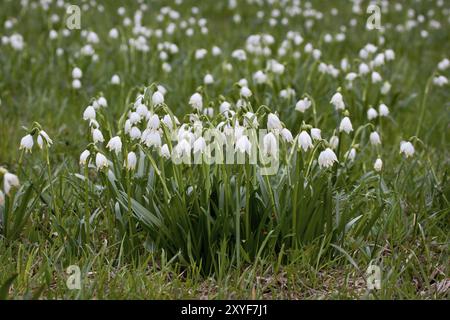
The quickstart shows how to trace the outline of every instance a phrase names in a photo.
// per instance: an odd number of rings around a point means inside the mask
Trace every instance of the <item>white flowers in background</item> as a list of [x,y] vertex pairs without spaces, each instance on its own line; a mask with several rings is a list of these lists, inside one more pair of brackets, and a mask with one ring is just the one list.
[[391,88],[391,84],[387,81],[385,81],[382,86],[380,90],[380,92],[384,95],[385,95],[389,92]]
[[18,177],[12,173],[6,172],[3,177],[4,183],[4,190],[5,194],[9,194],[10,191],[12,187],[19,187],[20,185],[20,183]]
[[116,74],[112,76],[111,80],[111,84],[115,85],[119,85],[121,80],[120,81],[120,77]]
[[336,92],[332,97],[330,101],[331,104],[333,104],[336,110],[344,110],[345,108],[345,103],[344,103],[342,94],[340,92]]
[[160,152],[160,154],[162,157],[167,159],[170,158],[170,151],[167,144],[165,144],[161,147]]
[[260,70],[253,74],[253,79],[256,84],[263,84],[267,82],[268,81],[268,77],[267,76],[263,71]]
[[90,155],[90,151],[88,150],[84,150],[80,155],[79,163],[81,166],[85,166],[87,162],[87,160]]
[[96,116],[96,112],[94,108],[92,106],[88,106],[85,110],[83,114],[83,119],[86,120],[95,120]]
[[350,117],[345,117],[341,120],[339,129],[341,132],[343,131],[347,133],[348,135],[353,129],[352,124],[349,118]]
[[385,117],[389,115],[389,109],[386,105],[382,103],[383,104],[380,104],[379,108],[379,112],[380,116],[384,116]]
[[438,63],[438,69],[442,71],[446,70],[449,66],[450,68],[450,60],[446,58],[443,59],[443,60]]
[[374,71],[373,71],[371,75],[372,84],[373,83],[377,83],[382,81],[382,77],[381,76],[378,72]]
[[198,139],[194,141],[193,148],[193,152],[195,153],[199,153],[197,152],[203,153],[205,151],[206,147],[206,142],[204,138],[203,137],[199,137]]
[[102,132],[97,128],[96,128],[92,130],[92,134],[93,142],[96,143],[100,142],[104,142],[104,138]]
[[378,172],[380,172],[382,169],[383,163],[381,159],[379,158],[377,159],[376,160],[374,164],[374,170]]
[[375,131],[373,131],[370,135],[369,139],[370,139],[371,144],[375,146],[381,144],[381,140],[379,134]]
[[276,114],[271,113],[268,115],[267,124],[267,129],[270,130],[280,130],[282,129],[282,125],[280,120]]
[[308,109],[309,109],[311,105],[311,101],[306,97],[300,100],[296,103],[295,110],[300,112],[303,113]]
[[122,146],[122,142],[119,136],[116,136],[112,138],[108,141],[107,147],[110,151],[114,151],[117,155],[120,151],[121,153]]
[[97,170],[101,170],[102,169],[108,167],[109,164],[107,158],[101,153],[97,153],[96,155],[96,159],[95,159]]
[[203,81],[205,85],[213,84],[214,83],[214,79],[212,75],[211,74],[207,74],[204,76],[204,80]]
[[250,156],[251,148],[251,144],[247,136],[243,135],[237,140],[236,144],[235,149],[241,153],[245,153],[246,151]]
[[248,87],[244,86],[240,89],[240,95],[245,98],[249,98],[252,94],[251,90]]
[[156,106],[164,103],[164,97],[162,93],[158,91],[157,91],[153,93],[152,98],[152,104]]
[[100,97],[96,100],[96,102],[100,108],[101,107],[106,108],[107,106],[107,101],[105,97],[102,96]]
[[130,152],[128,153],[126,163],[126,169],[129,170],[134,170],[136,167],[137,161],[137,157],[135,153],[136,152]]
[[28,134],[21,139],[19,150],[20,148],[20,150],[24,149],[27,152],[31,152],[31,150],[34,144],[33,137],[29,134]]
[[[299,146],[306,152],[308,149],[313,148],[312,140],[310,136],[306,131],[302,131],[299,135],[298,140]],[[320,133],[319,134],[320,136]]]
[[326,148],[325,150],[320,153],[318,160],[319,166],[322,168],[329,168],[333,166],[334,162],[338,162],[336,155],[330,148]]
[[414,146],[413,146],[411,142],[401,141],[400,146],[400,153],[403,153],[407,158],[413,156],[413,155],[415,152]]
[[80,89],[82,85],[80,80],[78,79],[74,79],[72,82],[72,88],[75,89]]
[[371,108],[368,109],[367,113],[367,117],[369,121],[374,119],[378,117],[378,113],[375,109],[371,107]]
[[75,79],[81,79],[83,74],[80,68],[76,67],[72,70],[72,78]]
[[189,103],[191,106],[193,108],[199,111],[201,111],[203,107],[203,100],[202,96],[198,93],[194,93],[190,98]]
[[42,150],[44,142],[44,140],[48,147],[52,145],[53,143],[52,139],[51,139],[45,131],[41,130],[38,135],[37,140],[38,145]]
[[445,76],[439,75],[441,76],[437,76],[433,78],[433,83],[436,85],[441,87],[447,84],[448,84],[448,80]]

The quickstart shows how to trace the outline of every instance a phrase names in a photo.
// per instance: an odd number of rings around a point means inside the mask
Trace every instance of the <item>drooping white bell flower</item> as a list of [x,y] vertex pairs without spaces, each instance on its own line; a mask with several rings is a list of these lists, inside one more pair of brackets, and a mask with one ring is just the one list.
[[27,152],[31,152],[31,150],[33,146],[34,142],[33,141],[33,137],[29,134],[28,134],[22,138],[20,144],[20,150],[24,149]]
[[110,151],[114,151],[117,155],[120,151],[121,153],[122,146],[122,142],[119,136],[116,136],[112,138],[108,141],[107,147]]
[[248,97],[252,96],[252,92],[251,91],[248,87],[244,86],[240,89],[240,95],[245,98],[250,98]]
[[345,108],[345,103],[344,103],[342,94],[340,92],[336,92],[332,97],[330,101],[331,104],[333,104],[336,110],[344,110]]
[[376,110],[373,108],[369,108],[367,112],[367,117],[369,121],[374,119],[377,118],[378,114]]
[[203,153],[206,148],[206,142],[204,138],[202,137],[200,137],[194,141],[193,148],[193,152],[195,153],[199,153],[197,152]]
[[281,131],[281,135],[284,141],[290,143],[293,141],[293,137],[291,132],[287,128],[283,128]]
[[119,85],[121,80],[120,81],[120,77],[116,74],[112,76],[111,80],[111,84],[115,85]]
[[250,156],[251,148],[251,144],[247,136],[243,135],[237,140],[235,150],[241,152],[239,153],[243,153],[247,152]]
[[109,164],[107,159],[103,154],[99,153],[97,153],[96,156],[96,164],[97,170],[101,170],[102,169],[108,167]]
[[190,98],[189,103],[191,106],[193,108],[199,111],[201,111],[203,107],[203,100],[202,96],[198,93],[194,93]]
[[127,170],[134,170],[136,167],[137,161],[137,157],[135,153],[135,152],[130,151],[127,156],[126,167]]
[[[306,131],[302,131],[299,135],[298,140],[300,146],[305,152],[309,149],[313,149],[313,145],[312,140],[310,136]],[[320,136],[320,133],[319,134]]]
[[75,79],[81,79],[83,74],[81,69],[77,67],[75,67],[72,71],[72,78]]
[[146,136],[145,137],[145,143],[147,147],[154,147],[158,148],[161,147],[162,144],[161,137],[160,133],[158,131],[150,130]]
[[400,153],[403,153],[407,158],[413,156],[413,155],[415,152],[414,146],[413,146],[411,142],[402,141],[400,144]]
[[325,150],[320,153],[318,160],[319,166],[322,168],[329,168],[333,166],[334,162],[338,162],[336,155],[330,148],[326,148]]
[[151,116],[148,122],[147,127],[152,130],[156,130],[159,129],[160,125],[160,120],[158,116],[158,115],[155,114]]
[[282,125],[280,120],[276,114],[271,113],[268,115],[267,124],[267,129],[270,130],[280,130],[282,129]]
[[87,162],[87,160],[90,155],[90,151],[88,150],[84,150],[80,155],[80,157],[79,162],[81,166],[85,166]]
[[347,133],[348,135],[353,129],[352,124],[349,118],[350,117],[344,117],[341,121],[339,129],[341,132],[343,131]]
[[372,84],[373,83],[377,83],[382,81],[382,77],[381,76],[378,72],[374,71],[373,71],[371,75]]
[[167,144],[165,144],[161,147],[160,151],[160,155],[164,158],[169,159],[171,155],[170,156],[170,151]]
[[41,130],[39,133],[37,140],[38,145],[42,150],[44,142],[44,140],[48,147],[52,145],[53,143],[52,139],[51,139],[45,131]]
[[384,116],[385,117],[389,115],[389,111],[388,107],[384,104],[380,104],[379,108],[379,112],[380,116]]
[[211,74],[207,74],[204,76],[204,80],[203,81],[205,85],[213,84],[214,83],[214,79],[212,75]]
[[371,133],[369,139],[370,137],[370,140],[371,144],[376,146],[377,145],[381,144],[381,140],[379,134],[375,131]]
[[10,194],[9,193],[12,187],[19,187],[20,185],[20,183],[18,177],[12,173],[6,172],[3,177],[4,183],[4,190],[6,194]]
[[152,104],[156,106],[164,103],[164,97],[162,93],[158,91],[157,91],[153,93],[152,98]]
[[308,109],[309,109],[311,105],[311,101],[306,97],[300,100],[296,103],[295,110],[300,112],[303,113]]
[[338,136],[335,136],[335,135],[331,137],[329,142],[330,146],[332,149],[336,149],[337,148],[339,144],[339,140]]
[[278,156],[278,145],[277,140],[275,136],[271,131],[270,133],[266,134],[263,139],[263,153],[268,156],[271,156],[277,158]]
[[83,119],[86,120],[95,120],[96,116],[96,112],[94,108],[92,106],[88,106],[85,110],[83,114]]
[[374,170],[378,172],[380,172],[382,169],[383,163],[381,159],[379,158],[377,159],[376,160],[374,164]]
[[93,142],[96,143],[100,142],[104,142],[104,138],[102,133],[98,128],[94,128],[96,129],[93,129],[92,134]]
[[322,139],[321,136],[321,130],[317,128],[312,128],[311,131],[311,135],[312,139],[316,140],[320,140]]
[[105,97],[101,96],[101,97],[97,99],[97,102],[100,107],[102,107],[106,108],[108,104],[107,105],[107,101]]
[[346,152],[344,156],[344,157],[350,161],[354,161],[354,160],[356,156],[356,152],[355,148],[352,148]]

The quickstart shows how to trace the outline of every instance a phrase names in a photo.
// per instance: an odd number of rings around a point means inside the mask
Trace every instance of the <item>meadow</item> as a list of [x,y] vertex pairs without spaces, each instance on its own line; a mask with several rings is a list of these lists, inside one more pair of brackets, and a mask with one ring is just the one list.
[[245,0],[239,1],[147,0],[126,1],[2,0],[0,10],[0,299],[449,299],[449,207],[450,7],[448,1],[354,1]]

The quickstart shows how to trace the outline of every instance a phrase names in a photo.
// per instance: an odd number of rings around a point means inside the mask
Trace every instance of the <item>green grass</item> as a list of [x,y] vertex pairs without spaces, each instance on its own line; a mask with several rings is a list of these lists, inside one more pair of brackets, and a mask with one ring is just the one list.
[[[0,298],[91,299],[448,299],[449,290],[448,250],[449,240],[449,88],[428,84],[434,72],[449,77],[449,69],[437,72],[437,64],[450,53],[449,8],[438,7],[435,1],[408,1],[396,12],[392,3],[382,17],[383,26],[405,24],[409,8],[425,15],[433,8],[434,19],[441,22],[441,29],[434,30],[424,23],[428,38],[420,37],[421,26],[406,32],[365,30],[366,14],[354,15],[348,2],[311,1],[325,16],[308,30],[303,16],[291,18],[287,26],[270,27],[267,20],[255,19],[258,9],[268,13],[274,8],[240,3],[234,12],[223,2],[186,1],[173,7],[187,20],[194,2],[208,21],[209,34],[187,37],[179,31],[163,39],[178,45],[180,51],[169,58],[173,71],[165,74],[156,47],[160,40],[150,37],[150,53],[118,49],[134,35],[117,14],[118,4],[102,2],[105,11],[100,13],[94,8],[82,13],[82,30],[94,30],[101,42],[93,45],[99,61],[76,55],[86,42],[77,29],[68,36],[49,41],[49,31],[63,29],[63,20],[52,25],[49,17],[55,12],[63,19],[65,10],[52,5],[49,10],[22,8],[19,1],[5,1],[0,12],[0,35],[22,34],[26,43],[24,51],[15,51],[8,45],[0,45],[0,167],[18,175],[22,184],[1,204],[0,258]],[[238,80],[246,78],[253,93],[248,106],[237,112],[239,119],[248,109],[258,114],[259,125],[265,129],[268,112],[275,112],[295,137],[302,129],[302,122],[322,129],[323,141],[312,151],[291,151],[288,144],[281,144],[281,168],[275,176],[263,177],[251,165],[175,165],[160,158],[157,151],[143,147],[142,163],[132,173],[123,168],[125,150],[141,151],[123,132],[124,122],[138,92],[150,95],[160,83],[168,90],[164,106],[154,106],[146,96],[147,107],[162,117],[169,112],[188,123],[189,97],[197,90],[202,91],[205,106],[213,106],[216,116],[203,122],[214,127],[226,118],[217,114],[222,98],[234,103],[239,97]],[[308,41],[323,52],[320,61],[339,67],[341,58],[348,58],[354,72],[360,62],[359,50],[369,43],[395,51],[396,59],[376,69],[390,83],[393,89],[383,97],[379,86],[363,78],[349,88],[343,72],[336,78],[318,72],[318,63],[302,49]],[[244,47],[248,35],[269,32],[277,41],[271,47],[275,59],[287,66],[284,75],[270,75],[270,84],[257,85],[251,80],[254,72],[265,69],[265,59],[240,63],[231,58],[231,51]],[[337,113],[328,101],[340,87],[354,128],[352,135],[339,134],[341,143],[336,151],[340,163],[322,171],[314,161],[339,126],[343,113]],[[87,122],[82,120],[83,110],[100,94],[108,99],[108,108],[96,112],[106,143],[93,147]],[[104,171],[79,166],[79,154],[86,148],[104,153],[113,163],[114,180]],[[32,131],[36,139],[38,127],[44,129],[55,142],[41,151],[35,146],[31,155],[18,149],[21,137]],[[304,39],[300,58],[294,58],[292,50],[283,58],[275,55],[288,30],[299,31]],[[146,1],[151,9],[143,15],[144,26],[163,29],[167,26],[154,18],[166,1]],[[82,273],[82,290],[69,290],[66,285],[68,265],[78,265]],[[381,267],[381,290],[367,290],[366,271],[371,263]],[[383,102],[389,106],[390,116],[368,122],[366,110]],[[223,56],[196,61],[194,51],[202,47],[210,50],[214,44],[222,48]],[[294,111],[295,102],[306,94],[313,99],[316,114],[310,109],[303,114]],[[104,148],[110,137],[120,135],[125,148],[118,156]],[[71,71],[76,66],[83,70],[82,89],[71,89]],[[416,152],[410,159],[398,154],[401,140],[411,140]],[[345,42],[324,42],[325,33],[336,34],[343,25],[347,27]],[[381,134],[382,145],[376,148],[367,143],[373,127]],[[280,89],[295,88],[296,97],[287,101],[279,97]],[[351,147],[358,148],[355,162],[346,163],[344,153]],[[130,18],[139,5],[129,0],[124,5]],[[382,173],[374,172],[373,163],[378,156],[384,161]],[[214,75],[214,85],[200,87],[206,73]],[[108,39],[108,31],[115,26],[120,31],[120,39]],[[15,17],[18,21],[10,31],[3,26],[5,20]],[[121,76],[120,86],[109,84],[113,73]],[[239,11],[243,22],[236,26],[231,19]],[[223,71],[223,62],[232,63],[233,71]],[[336,17],[329,14],[333,5],[340,10]],[[353,17],[359,23],[354,28],[348,24]],[[56,56],[57,47],[66,50],[62,56]],[[362,2],[363,13],[368,3]]]

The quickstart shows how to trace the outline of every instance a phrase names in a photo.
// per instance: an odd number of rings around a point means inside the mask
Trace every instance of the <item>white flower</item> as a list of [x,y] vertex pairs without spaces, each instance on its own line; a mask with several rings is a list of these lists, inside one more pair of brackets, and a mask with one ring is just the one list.
[[339,138],[335,135],[331,137],[329,143],[332,149],[336,149],[339,144]]
[[6,172],[4,175],[3,179],[4,181],[4,190],[6,194],[10,194],[9,193],[12,187],[19,187],[20,183],[18,177],[12,173]]
[[80,80],[78,79],[74,79],[72,82],[72,88],[75,89],[80,89],[82,85]]
[[194,142],[193,147],[193,152],[196,153],[198,152],[203,153],[206,148],[206,142],[204,138],[202,137],[200,137]]
[[359,74],[362,75],[368,74],[370,71],[370,69],[368,65],[364,63],[361,63],[359,66]]
[[140,138],[141,136],[141,131],[136,127],[132,127],[129,132],[129,137],[130,135],[131,140],[135,140]]
[[119,85],[120,83],[120,77],[116,74],[112,76],[111,80],[111,84],[115,85]]
[[98,105],[101,107],[107,107],[107,101],[105,97],[101,96],[97,101]]
[[350,161],[354,161],[354,160],[356,156],[356,152],[355,148],[351,148],[350,150],[345,153],[344,157]]
[[380,90],[383,95],[385,95],[389,92],[391,88],[391,84],[390,83],[386,81],[385,83],[384,81],[382,88],[381,86],[381,90]]
[[268,77],[267,76],[263,71],[260,70],[253,74],[253,79],[255,83],[260,84],[266,83],[268,81]]
[[334,94],[330,101],[330,103],[334,105],[336,110],[341,110],[345,109],[345,105],[344,103],[342,94],[339,92],[338,92]]
[[278,155],[278,147],[277,140],[275,136],[271,131],[270,133],[266,134],[263,139],[263,152],[265,155],[272,156],[276,158]]
[[389,115],[389,111],[388,107],[384,104],[380,104],[379,108],[379,112],[380,116],[384,116],[384,117]]
[[78,79],[82,78],[83,73],[82,72],[80,68],[76,67],[72,70],[72,78],[74,79]]
[[344,117],[341,121],[339,129],[341,132],[343,131],[347,133],[348,135],[353,129],[352,124],[349,118],[348,117]]
[[90,152],[88,150],[84,150],[81,154],[80,157],[79,162],[81,166],[85,166],[87,162],[88,157],[90,156]]
[[242,97],[249,98],[252,94],[251,90],[247,87],[245,86],[240,89],[240,94]]
[[97,153],[96,156],[96,164],[97,170],[101,170],[103,168],[108,167],[108,161],[106,157],[102,154],[101,153]]
[[165,144],[161,147],[160,152],[160,154],[162,157],[167,159],[170,158],[170,152],[167,144]]
[[152,104],[155,105],[159,105],[164,103],[164,97],[162,93],[158,91],[157,91],[153,93],[152,98]]
[[[306,152],[308,149],[313,148],[312,140],[310,136],[306,131],[302,131],[299,135],[298,140],[299,144],[304,151]],[[320,136],[320,133],[319,134]]]
[[[160,133],[157,131],[151,130],[146,134],[145,135],[144,140],[147,147],[161,147],[162,142],[161,139]],[[142,134],[144,137],[144,133]],[[147,130],[143,131],[145,132]]]
[[183,155],[188,156],[190,155],[191,149],[191,145],[186,139],[182,139],[177,145],[174,150],[177,156],[182,157]]
[[251,144],[247,137],[248,136],[243,135],[237,140],[235,149],[240,152],[243,153],[247,152],[250,156],[251,148]]
[[382,79],[381,75],[377,72],[373,71],[375,72],[372,72],[371,77],[373,83],[377,83],[382,81]]
[[194,93],[190,98],[189,103],[193,108],[199,111],[201,111],[203,107],[203,101],[202,96],[198,93]]
[[440,75],[442,76],[437,76],[433,78],[433,83],[438,86],[443,86],[447,84],[448,84],[448,79],[444,76]]
[[155,114],[151,116],[148,122],[147,127],[152,130],[157,130],[160,126],[160,120],[158,116],[158,115]]
[[338,162],[337,158],[334,152],[330,148],[326,148],[325,150],[320,153],[318,160],[319,166],[322,168],[328,168],[333,166],[334,162]]
[[133,152],[129,152],[127,156],[126,167],[127,170],[134,170],[136,167],[137,161],[137,157],[135,153]]
[[33,141],[33,137],[29,134],[25,136],[21,139],[20,146],[19,150],[25,149],[25,151],[27,151],[31,152],[31,150],[33,146],[34,142]]
[[291,132],[286,128],[285,128],[281,130],[281,135],[286,142],[291,143],[293,141],[293,137]]
[[267,125],[267,129],[272,130],[280,130],[282,129],[282,125],[280,120],[279,120],[278,116],[272,113],[271,112],[268,116]]
[[375,131],[370,134],[370,141],[372,145],[377,145],[381,144],[381,140],[379,134]]
[[100,142],[104,142],[104,138],[102,132],[98,129],[97,128],[92,131],[93,142],[96,143]]
[[369,108],[367,112],[367,117],[369,121],[376,118],[378,115],[377,111],[373,108]]
[[107,147],[110,151],[114,151],[117,155],[121,150],[122,148],[122,143],[120,137],[118,136],[116,136],[112,138],[108,141]]
[[306,97],[300,100],[296,103],[295,110],[300,112],[303,113],[308,109],[309,109],[311,105],[311,101]]
[[374,166],[374,170],[378,172],[380,172],[382,169],[383,163],[381,159],[379,158],[375,161]]
[[92,106],[88,106],[85,110],[83,114],[83,119],[86,120],[95,120],[96,116],[96,112],[94,108]]
[[48,147],[49,146],[53,144],[53,142],[52,140],[45,131],[41,130],[39,133],[37,140],[37,142],[40,148],[42,149],[44,141],[45,139],[45,141]]
[[402,141],[400,144],[400,153],[403,153],[407,158],[413,155],[415,152],[414,146],[409,142]]
[[439,61],[438,68],[439,70],[443,71],[447,69],[450,65],[450,60],[446,58],[444,59],[440,62]]
[[317,128],[312,128],[311,131],[311,137],[315,140],[319,140],[323,139],[321,137],[321,130]]
[[214,79],[212,75],[211,74],[207,74],[206,76],[205,74],[204,80],[204,84],[207,85],[212,84],[214,83]]

